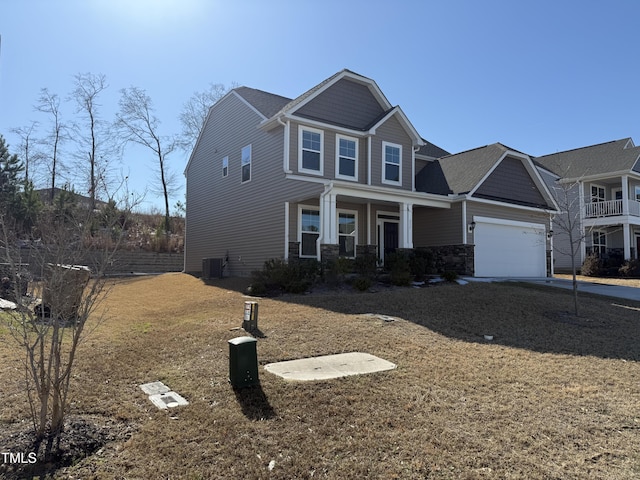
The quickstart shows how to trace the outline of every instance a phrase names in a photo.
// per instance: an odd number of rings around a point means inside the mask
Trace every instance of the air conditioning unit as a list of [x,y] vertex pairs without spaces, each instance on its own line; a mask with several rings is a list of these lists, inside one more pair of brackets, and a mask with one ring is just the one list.
[[222,278],[223,276],[224,260],[221,258],[204,258],[202,261],[202,278],[205,279]]

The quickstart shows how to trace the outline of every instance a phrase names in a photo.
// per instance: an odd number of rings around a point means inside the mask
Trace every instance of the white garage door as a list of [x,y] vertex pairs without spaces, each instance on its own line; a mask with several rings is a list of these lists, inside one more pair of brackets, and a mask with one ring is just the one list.
[[481,217],[473,217],[476,224],[474,234],[475,248],[474,252],[475,262],[475,277],[503,277],[507,276],[520,277],[546,277],[546,248],[545,225]]

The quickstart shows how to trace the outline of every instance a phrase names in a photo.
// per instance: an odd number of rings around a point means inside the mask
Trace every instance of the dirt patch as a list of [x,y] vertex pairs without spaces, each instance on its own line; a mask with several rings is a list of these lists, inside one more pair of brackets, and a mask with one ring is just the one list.
[[64,431],[53,444],[48,447],[45,441],[39,444],[34,443],[33,427],[26,422],[0,425],[0,438],[4,439],[0,447],[0,451],[14,455],[12,457],[6,456],[0,464],[0,474],[8,480],[18,480],[34,476],[51,476],[63,469],[77,463],[83,459],[92,455],[102,456],[107,446],[112,442],[122,442],[127,440],[133,433],[135,429],[132,425],[119,422],[107,417],[92,415],[75,415],[69,417],[65,423]]

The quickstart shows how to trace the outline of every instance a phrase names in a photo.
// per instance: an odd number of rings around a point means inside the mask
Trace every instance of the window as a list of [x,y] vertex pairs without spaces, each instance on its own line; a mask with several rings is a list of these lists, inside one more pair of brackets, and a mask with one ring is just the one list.
[[355,139],[338,135],[336,145],[336,177],[351,180],[355,180],[357,176],[358,141]]
[[242,148],[241,155],[241,159],[242,181],[243,183],[251,180],[251,165],[252,161],[251,156],[252,155],[251,148],[251,144]]
[[592,252],[599,256],[603,256],[606,252],[606,236],[605,232],[601,231],[594,231],[592,235]]
[[636,201],[640,201],[640,186],[635,186],[635,197]]
[[300,207],[299,223],[300,227],[300,257],[310,257],[317,258],[317,241],[320,231],[320,214],[319,209],[304,207]]
[[312,129],[304,127],[300,129],[299,142],[299,171],[309,173],[318,174],[323,175],[323,131]]
[[229,162],[229,158],[230,157],[226,156],[222,159],[222,176],[227,178],[228,174]]
[[356,230],[357,221],[355,212],[338,212],[338,219],[339,249],[339,255],[341,256],[353,258],[355,257],[356,233],[357,229]]
[[384,183],[401,185],[401,168],[402,146],[385,142],[384,142],[382,143],[383,151],[383,173],[382,182]]
[[597,185],[591,185],[591,202],[604,202],[606,199],[605,188]]

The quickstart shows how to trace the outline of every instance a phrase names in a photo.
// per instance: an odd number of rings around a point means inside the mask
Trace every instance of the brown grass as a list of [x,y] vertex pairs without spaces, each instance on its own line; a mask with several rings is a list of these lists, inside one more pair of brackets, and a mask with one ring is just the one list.
[[[640,410],[640,311],[637,303],[582,296],[582,317],[572,318],[570,293],[557,289],[513,284],[445,285],[422,289],[378,288],[378,292],[359,294],[342,291],[260,300],[258,353],[260,364],[309,356],[354,351],[368,352],[398,364],[395,371],[320,382],[290,383],[261,370],[261,388],[234,391],[228,384],[228,340],[245,333],[234,329],[241,325],[243,312],[242,280],[226,279],[209,286],[183,273],[118,280],[108,302],[110,317],[83,344],[73,385],[72,414],[92,415],[134,430],[128,437],[110,443],[76,465],[56,471],[56,478],[144,479],[151,478],[292,478],[575,479],[630,479],[640,477]],[[9,345],[6,332],[0,329],[0,382],[3,401],[0,405],[0,430],[27,419],[27,407],[21,392],[20,354]],[[189,400],[190,406],[158,412],[137,386],[158,379]],[[398,320],[388,323],[371,314],[391,315]],[[484,341],[483,334],[495,335],[494,342]]]

